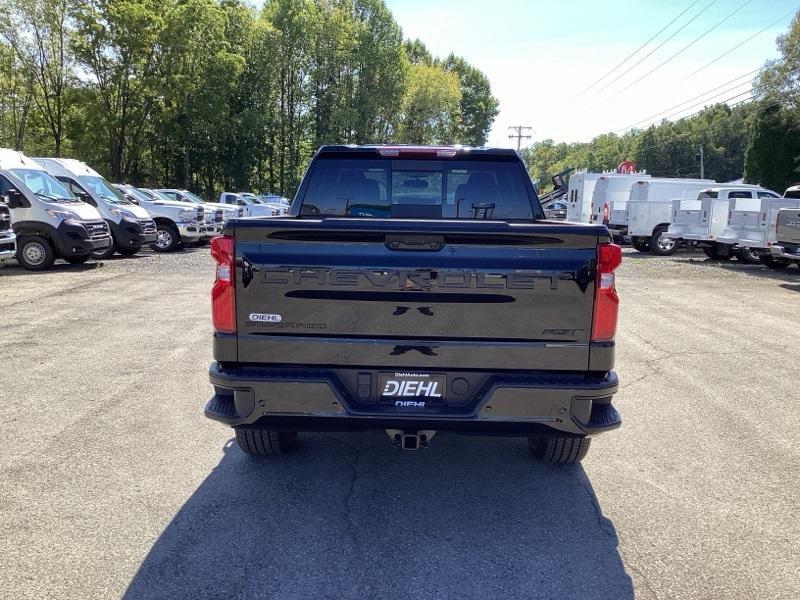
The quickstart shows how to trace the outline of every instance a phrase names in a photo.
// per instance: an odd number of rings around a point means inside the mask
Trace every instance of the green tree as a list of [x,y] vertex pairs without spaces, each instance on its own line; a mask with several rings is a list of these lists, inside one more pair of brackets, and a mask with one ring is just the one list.
[[460,57],[450,54],[444,62],[444,68],[448,71],[453,72],[458,76],[461,95],[460,106],[460,122],[456,139],[461,143],[474,146],[481,146],[485,144],[495,118],[498,113],[499,101],[492,95],[490,82],[485,74]]
[[459,117],[461,94],[457,77],[454,73],[448,72],[436,65],[415,64],[411,66],[405,97],[403,99],[403,117],[399,132],[399,140],[404,143],[423,144],[452,143],[457,137],[460,124]]
[[800,178],[796,157],[800,156],[800,122],[792,112],[764,100],[764,106],[756,112],[752,120],[745,158],[745,177],[748,181],[760,184],[777,191],[782,191]]

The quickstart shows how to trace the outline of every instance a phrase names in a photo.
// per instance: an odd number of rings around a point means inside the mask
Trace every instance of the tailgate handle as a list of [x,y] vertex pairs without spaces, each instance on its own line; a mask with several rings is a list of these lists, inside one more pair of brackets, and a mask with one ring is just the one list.
[[388,249],[398,251],[440,251],[445,245],[444,236],[387,234],[385,237],[385,244]]

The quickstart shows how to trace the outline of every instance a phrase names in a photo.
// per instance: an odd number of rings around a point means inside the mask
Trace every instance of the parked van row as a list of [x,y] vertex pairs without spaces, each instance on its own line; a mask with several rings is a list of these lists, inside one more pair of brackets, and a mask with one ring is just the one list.
[[125,183],[111,184],[84,162],[67,158],[29,157],[18,151],[0,148],[0,264],[14,257],[23,268],[30,270],[47,270],[58,258],[74,264],[93,259],[106,259],[116,253],[126,256],[137,254],[146,244],[158,252],[170,252],[186,244],[202,244],[221,233],[225,220],[239,216],[276,216],[288,213],[288,200],[276,197],[224,192],[219,203],[208,203],[188,190],[138,188]]

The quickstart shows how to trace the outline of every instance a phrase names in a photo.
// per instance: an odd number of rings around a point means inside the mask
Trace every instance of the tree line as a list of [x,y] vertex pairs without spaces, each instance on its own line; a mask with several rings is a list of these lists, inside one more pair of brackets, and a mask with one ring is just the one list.
[[696,178],[700,176],[700,164],[696,157],[702,144],[704,152],[705,177],[723,182],[744,178],[748,183],[757,183],[780,192],[790,185],[800,181],[800,12],[793,20],[788,32],[777,39],[780,58],[766,63],[754,82],[752,101],[732,106],[718,104],[707,107],[696,115],[676,121],[665,121],[645,129],[634,129],[622,135],[603,134],[586,143],[556,143],[552,140],[539,141],[523,151],[523,155],[532,177],[540,180],[542,189],[549,188],[551,176],[569,167],[585,168],[596,172],[614,168],[624,160],[633,160],[638,167],[655,176]]
[[291,195],[314,148],[325,143],[443,143],[484,144],[499,105],[484,74],[459,56],[434,57],[420,40],[406,40],[383,0],[268,0],[259,11],[239,0],[0,0],[0,144],[36,156],[67,156],[82,159],[115,181],[191,188],[212,198],[220,189],[255,189]]

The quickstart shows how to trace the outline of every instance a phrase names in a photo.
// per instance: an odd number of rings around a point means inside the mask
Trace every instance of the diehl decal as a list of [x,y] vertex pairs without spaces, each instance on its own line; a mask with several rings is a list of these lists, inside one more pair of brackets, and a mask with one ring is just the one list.
[[456,271],[414,271],[394,270],[388,271],[336,270],[297,267],[299,268],[267,269],[262,270],[262,282],[269,284],[281,284],[306,285],[315,283],[320,286],[365,287],[406,290],[411,289],[543,289],[558,290],[559,281],[576,281],[575,273],[567,271],[563,272],[547,271],[518,271],[511,273],[476,273]]
[[403,380],[401,381],[389,379],[385,384],[382,394],[385,397],[418,397],[441,398],[442,394],[438,390],[439,381],[409,380]]
[[264,322],[277,323],[282,321],[281,315],[277,314],[271,314],[251,313],[249,316],[250,321],[259,322]]

